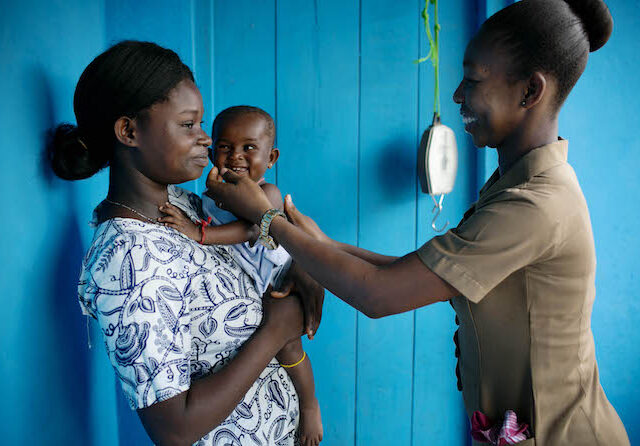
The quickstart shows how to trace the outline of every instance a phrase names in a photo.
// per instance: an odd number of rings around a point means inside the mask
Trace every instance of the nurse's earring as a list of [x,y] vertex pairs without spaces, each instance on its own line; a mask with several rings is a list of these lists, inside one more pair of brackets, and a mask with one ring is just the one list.
[[530,77],[527,84],[519,105],[524,108],[531,108],[536,106],[542,99],[546,91],[546,78],[544,74],[540,72],[534,72]]

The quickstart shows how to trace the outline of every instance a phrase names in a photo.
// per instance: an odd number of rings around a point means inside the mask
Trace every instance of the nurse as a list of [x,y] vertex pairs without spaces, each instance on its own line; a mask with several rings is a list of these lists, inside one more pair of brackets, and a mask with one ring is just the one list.
[[271,211],[269,201],[256,184],[231,172],[221,172],[226,183],[219,182],[208,192],[227,209],[258,224],[281,244],[314,278],[342,300],[374,319],[450,299],[460,326],[455,338],[459,348],[458,383],[470,418],[478,411],[499,426],[507,411],[514,411],[520,421],[530,426],[524,445],[630,445],[625,429],[600,385],[590,321],[595,294],[595,250],[588,209],[573,168],[567,163],[568,141],[558,137],[558,115],[561,107],[586,66],[588,54],[604,45],[611,34],[613,22],[607,6],[600,0],[521,0],[489,17],[468,45],[463,62],[464,78],[453,95],[475,145],[497,148],[500,165],[456,228],[427,242],[423,247],[400,258],[385,256],[329,239],[312,220],[298,212],[289,198],[285,203],[290,222]]

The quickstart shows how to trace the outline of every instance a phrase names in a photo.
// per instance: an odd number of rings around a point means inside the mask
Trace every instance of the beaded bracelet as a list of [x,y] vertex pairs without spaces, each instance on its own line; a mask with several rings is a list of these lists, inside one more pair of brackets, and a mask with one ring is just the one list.
[[260,233],[257,241],[268,249],[272,250],[277,248],[279,246],[275,241],[269,234],[270,226],[273,220],[277,216],[283,216],[286,220],[286,214],[281,210],[273,208],[275,209],[270,209],[264,213],[262,217],[259,225]]

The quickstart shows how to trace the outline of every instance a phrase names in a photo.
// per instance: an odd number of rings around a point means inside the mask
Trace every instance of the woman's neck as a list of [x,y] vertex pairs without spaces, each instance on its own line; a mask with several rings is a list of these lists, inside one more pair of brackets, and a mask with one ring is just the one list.
[[147,177],[137,170],[125,165],[114,162],[110,168],[109,187],[107,198],[113,202],[121,205],[125,205],[131,208],[149,218],[154,220],[163,215],[157,208],[168,201],[168,196],[167,185],[158,184]]
[[558,137],[558,123],[557,118],[544,122],[533,125],[525,125],[521,126],[521,130],[513,132],[501,145],[497,147],[499,163],[499,172],[501,176],[519,159],[534,149],[551,143],[557,141]]

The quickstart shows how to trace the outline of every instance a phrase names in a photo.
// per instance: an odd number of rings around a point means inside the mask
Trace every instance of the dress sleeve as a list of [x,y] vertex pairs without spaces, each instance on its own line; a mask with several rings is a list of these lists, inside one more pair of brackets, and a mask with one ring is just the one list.
[[539,205],[539,200],[531,199],[527,191],[517,190],[507,190],[499,197],[482,206],[456,228],[432,239],[420,248],[417,253],[426,266],[476,304],[491,290],[514,272],[528,265],[533,264],[546,254],[552,252],[557,224],[545,212]]
[[136,410],[164,400],[190,389],[190,360],[191,340],[188,309],[188,299],[190,283],[188,275],[181,274],[179,247],[169,238],[148,235],[142,232],[130,232],[104,238],[102,246],[92,251],[92,256],[83,267],[80,293],[82,301],[89,303],[90,311],[96,318],[103,334],[108,355],[131,407]]

